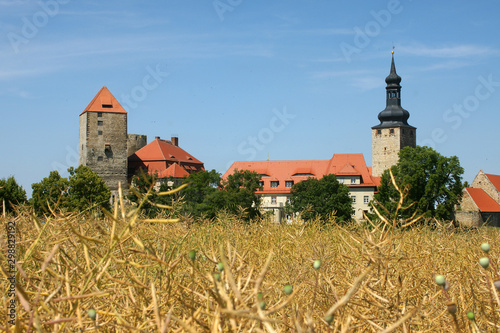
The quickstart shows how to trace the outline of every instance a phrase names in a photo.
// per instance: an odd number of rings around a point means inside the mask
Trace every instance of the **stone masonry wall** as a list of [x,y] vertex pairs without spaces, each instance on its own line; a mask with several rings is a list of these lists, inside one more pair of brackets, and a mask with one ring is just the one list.
[[132,134],[128,134],[127,149],[127,157],[130,156],[140,149],[147,145],[147,136],[145,135]]
[[[85,160],[82,164],[88,166],[102,178],[111,191],[116,191],[120,181],[123,189],[127,187],[127,113],[95,112],[88,111],[80,116],[80,130],[85,129],[86,138],[85,143],[80,143],[80,161]],[[81,127],[86,126],[86,129]],[[82,133],[79,137],[82,138]],[[87,118],[82,120],[83,117]]]
[[471,185],[471,187],[476,188],[480,188],[482,189],[491,197],[498,203],[500,203],[500,194],[499,192],[493,185],[482,170],[476,175],[476,176]]
[[[416,147],[416,132],[414,128],[397,127],[392,128],[372,129],[372,174],[377,177],[381,176],[384,171],[394,165],[398,162],[398,154],[401,149],[407,146]],[[377,134],[379,130],[381,133]]]
[[458,223],[462,226],[467,227],[477,227],[482,225],[483,223],[482,217],[480,212],[478,211],[456,211],[455,214],[455,218]]

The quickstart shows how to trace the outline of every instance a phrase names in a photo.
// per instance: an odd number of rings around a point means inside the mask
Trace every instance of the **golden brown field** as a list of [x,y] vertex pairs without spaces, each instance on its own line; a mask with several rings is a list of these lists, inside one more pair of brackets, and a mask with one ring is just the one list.
[[[221,216],[213,222],[163,224],[141,222],[116,214],[117,219],[70,215],[48,218],[45,223],[27,213],[23,213],[16,218],[17,294],[17,331],[60,332],[203,332],[207,331],[260,332],[478,332],[496,332],[495,326],[500,327],[500,303],[496,289],[491,287],[492,280],[500,279],[493,270],[500,264],[500,242],[498,229],[487,228],[468,230],[435,226],[416,227],[402,231],[387,231],[334,224],[326,226],[311,221],[308,225],[277,225],[262,221],[247,225],[230,216]],[[1,232],[1,259],[3,270],[1,284],[3,309],[7,308],[8,282],[5,232]],[[455,316],[448,312],[446,294],[434,281],[435,274],[444,274],[450,286],[447,293],[458,308]],[[490,258],[492,265],[486,271],[478,263],[478,259],[486,255],[479,247],[485,241],[491,245]],[[0,312],[0,329],[13,332],[15,327],[8,325],[6,311]],[[474,311],[476,319],[473,323],[466,316],[467,311]],[[289,283],[294,293],[286,294],[283,287]],[[312,267],[315,260],[322,260],[318,270]],[[94,321],[89,316],[89,309],[96,309]],[[196,259],[191,260],[188,253],[196,250]],[[4,231],[9,220],[0,220]],[[224,266],[221,272],[216,267],[220,261]],[[331,323],[327,323],[324,317],[331,314]]]

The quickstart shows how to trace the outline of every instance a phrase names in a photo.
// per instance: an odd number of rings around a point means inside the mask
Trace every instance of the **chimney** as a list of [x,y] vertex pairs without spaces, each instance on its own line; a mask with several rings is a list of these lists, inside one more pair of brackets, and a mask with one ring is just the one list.
[[155,136],[155,140],[160,140],[160,136]]
[[171,141],[174,146],[178,146],[179,139],[177,138],[179,137],[174,136],[172,138],[171,136]]

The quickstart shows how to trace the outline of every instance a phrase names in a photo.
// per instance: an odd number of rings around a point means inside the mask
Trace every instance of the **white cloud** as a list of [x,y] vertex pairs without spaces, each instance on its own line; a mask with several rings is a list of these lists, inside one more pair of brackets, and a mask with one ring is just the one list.
[[413,55],[418,56],[432,57],[439,58],[459,58],[475,56],[482,56],[499,55],[500,51],[493,49],[489,47],[476,45],[458,45],[454,46],[432,47],[420,44],[419,45],[403,46],[398,47],[398,52],[402,52]]

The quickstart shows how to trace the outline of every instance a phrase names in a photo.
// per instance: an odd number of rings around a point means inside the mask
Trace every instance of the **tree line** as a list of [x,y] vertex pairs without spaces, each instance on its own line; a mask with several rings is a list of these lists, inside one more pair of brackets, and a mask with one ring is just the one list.
[[[158,191],[169,190],[185,183],[190,184],[172,197],[159,196],[151,187],[157,182],[153,174],[140,174],[133,177],[131,185],[133,189],[127,197],[130,202],[138,203],[142,194],[149,193],[149,200],[152,204],[145,203],[141,205],[142,213],[149,217],[157,216],[162,210],[153,204],[169,205],[173,202],[181,203],[176,213],[185,216],[214,218],[222,211],[237,215],[246,220],[252,220],[261,216],[259,191],[261,178],[259,174],[246,170],[237,170],[225,179],[215,170],[192,173],[181,182],[162,181]],[[452,220],[454,207],[459,203],[463,188],[462,178],[463,170],[456,156],[445,157],[431,148],[418,146],[414,148],[406,147],[400,151],[399,162],[390,169],[396,184],[405,194],[403,205],[405,209],[399,212],[401,218],[419,215],[425,217]],[[7,212],[13,212],[15,205],[29,204],[37,214],[50,214],[53,209],[83,212],[81,211],[103,208],[110,209],[110,192],[103,180],[88,167],[80,166],[76,168],[68,168],[69,178],[64,178],[56,171],[50,172],[49,176],[32,185],[32,197],[28,202],[24,189],[18,185],[14,178],[0,179],[0,199],[5,199]],[[292,185],[289,202],[284,209],[289,214],[300,214],[305,221],[317,218],[327,221],[334,214],[339,221],[349,221],[354,213],[348,187],[338,181],[335,175],[331,174],[319,179],[312,178]],[[381,177],[379,186],[371,204],[382,214],[393,212],[399,201],[400,194],[391,178],[390,171],[386,170]],[[373,218],[378,218],[372,212],[368,214]]]

